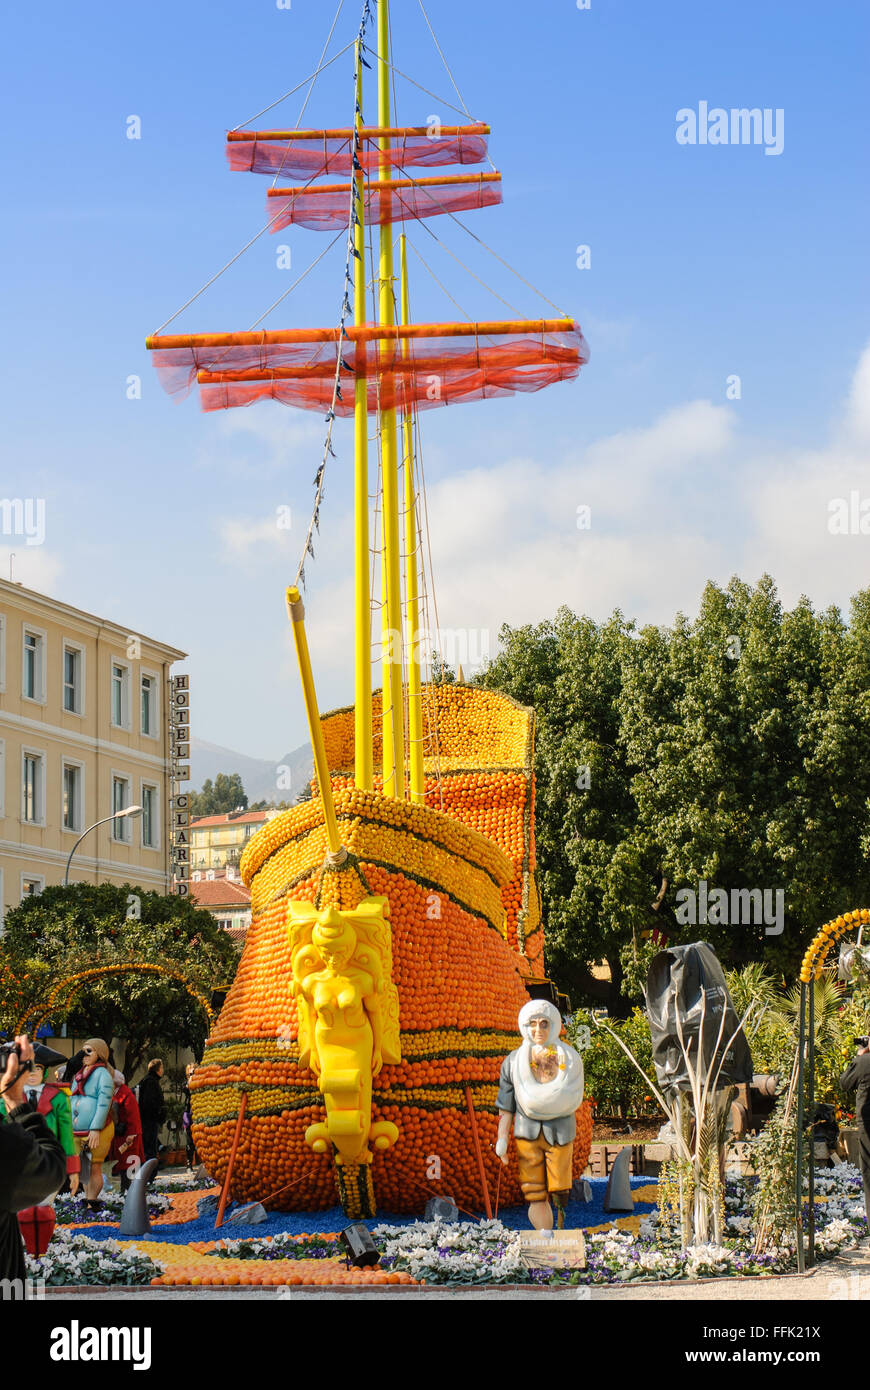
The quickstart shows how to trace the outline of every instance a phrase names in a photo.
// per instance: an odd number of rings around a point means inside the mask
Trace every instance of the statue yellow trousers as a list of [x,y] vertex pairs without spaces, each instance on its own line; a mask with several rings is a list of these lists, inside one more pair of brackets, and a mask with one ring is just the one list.
[[562,1145],[553,1145],[548,1142],[542,1129],[537,1138],[532,1140],[515,1137],[518,1159],[520,1182],[526,1202],[531,1203],[546,1201],[550,1193],[570,1191],[572,1184],[572,1168],[573,1142]]

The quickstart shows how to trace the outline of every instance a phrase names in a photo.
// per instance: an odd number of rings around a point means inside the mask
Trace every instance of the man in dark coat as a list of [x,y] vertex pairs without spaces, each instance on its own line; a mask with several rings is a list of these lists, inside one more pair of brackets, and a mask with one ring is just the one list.
[[138,1089],[138,1103],[142,1126],[143,1147],[146,1160],[159,1157],[159,1131],[167,1112],[161,1085],[161,1079],[163,1075],[163,1062],[159,1059],[152,1059],[149,1063],[147,1074],[140,1083]]
[[[59,1190],[66,1173],[66,1156],[61,1144],[48,1128],[43,1117],[26,1098],[27,1069],[20,1071],[19,1056],[13,1051],[0,1081],[0,1089],[6,1109],[6,1118],[0,1126],[0,1279],[20,1281],[23,1296],[26,1270],[23,1245],[16,1212],[43,1202]],[[21,1048],[21,1062],[33,1061],[33,1048],[24,1035],[13,1039]]]
[[859,1047],[855,1058],[841,1075],[838,1083],[841,1090],[847,1091],[856,1090],[856,1117],[859,1134],[859,1165],[863,1180],[866,1219],[870,1227],[870,1046]]

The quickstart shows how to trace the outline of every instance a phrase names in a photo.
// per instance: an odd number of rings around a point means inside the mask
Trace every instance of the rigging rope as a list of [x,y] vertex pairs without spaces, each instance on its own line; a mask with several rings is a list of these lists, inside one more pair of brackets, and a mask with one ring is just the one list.
[[[339,5],[326,41],[318,62],[318,66],[313,75],[294,129],[299,129],[313,91],[340,16],[344,5],[344,0],[339,0]],[[279,176],[282,171],[290,150],[290,142],[288,142],[281,164],[275,175],[272,186],[276,186]]]
[[521,319],[523,316],[520,310],[496,291],[462,261],[460,257],[447,246],[427,224],[424,219],[420,219],[421,225],[439,246],[450,256],[489,293],[508,308]]
[[[418,0],[420,8],[436,48],[458,97],[464,112],[469,120],[473,120],[443,51],[440,45],[422,0]],[[487,161],[494,172],[495,166],[487,153]]]
[[471,119],[470,113],[465,103],[461,93],[436,36],[422,0],[419,0],[419,5],[428,28],[440,57],[460,101],[462,108],[466,115]]
[[[331,404],[326,417],[327,429],[322,458],[315,477],[316,490],[313,509],[294,582],[298,586],[305,588],[305,563],[308,556],[314,558],[313,539],[314,531],[319,531],[319,520],[327,461],[330,454],[334,455],[332,436],[336,416],[335,407],[340,395],[340,376],[343,363],[343,345],[346,338],[345,322],[351,312],[350,289],[353,279],[351,275],[351,262],[355,256],[358,262],[353,275],[365,274],[365,260],[355,250],[354,227],[356,212],[357,185],[352,179],[349,197],[344,293],[338,331],[335,372]],[[371,0],[365,0],[357,41],[361,53],[365,48],[366,25],[371,16]],[[357,66],[355,62],[353,72],[354,94],[354,112],[357,105]],[[353,150],[355,157],[360,151],[360,136],[355,132],[353,140]]]
[[252,331],[296,288],[335,245],[344,233],[342,228],[323,251],[310,264],[300,277],[271,304],[249,327],[248,331]]
[[324,70],[333,64],[345,53],[355,45],[353,40],[326,62],[321,63],[313,73],[301,81],[294,87],[270,104],[245,120],[231,127],[230,131],[236,131],[249,127],[251,123],[293,95]]
[[246,244],[192,296],[156,330],[153,336],[157,336],[203,293],[232,265],[269,229],[281,214],[278,213],[265,224]]

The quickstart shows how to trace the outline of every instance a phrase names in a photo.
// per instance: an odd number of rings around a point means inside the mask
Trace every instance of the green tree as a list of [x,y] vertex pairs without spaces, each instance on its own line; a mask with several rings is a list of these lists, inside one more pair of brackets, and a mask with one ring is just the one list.
[[[189,899],[159,894],[131,886],[76,884],[46,888],[40,896],[28,896],[6,913],[2,963],[15,984],[0,998],[0,1026],[7,1030],[14,1025],[13,1009],[40,1004],[60,981],[88,968],[137,962],[175,967],[207,999],[216,985],[226,985],[233,978],[238,959],[233,943],[209,912],[192,904]],[[163,1039],[200,1052],[209,1028],[204,1012],[180,984],[160,976],[137,974],[111,975],[86,985],[75,997],[70,1011],[50,1020],[56,1026],[65,1021],[74,1034],[125,1038],[126,1056],[115,1060],[126,1075],[133,1073],[151,1047]]]
[[[785,613],[769,575],[753,587],[734,577],[726,587],[706,585],[695,621],[678,613],[672,627],[637,628],[618,612],[601,625],[561,608],[554,621],[501,632],[501,652],[477,680],[536,708],[536,840],[550,973],[580,1002],[599,1002],[624,1015],[638,993],[652,949],[648,937],[655,926],[675,942],[708,939],[729,967],[760,957],[779,975],[792,977],[809,935],[825,919],[869,899],[870,881],[870,590],[855,596],[848,625],[834,608],[817,614],[806,597]],[[728,916],[688,919],[687,898],[691,893],[700,908],[702,880],[709,891],[725,890]],[[736,922],[729,908],[744,890],[769,893],[768,908],[782,904],[782,934],[767,934],[779,923],[758,921],[758,899],[743,899]],[[593,977],[590,966],[604,958],[610,967],[610,982]]]
[[[621,991],[628,955],[643,930],[657,923],[651,905],[658,885],[653,864],[636,837],[637,815],[631,792],[632,772],[620,739],[619,695],[634,628],[618,612],[602,626],[562,608],[554,621],[520,629],[502,628],[500,653],[478,679],[486,687],[499,689],[536,710],[536,849],[546,931],[548,969],[575,999],[606,1004],[613,1011],[627,1013],[631,1005]],[[610,967],[610,982],[594,975],[590,967],[604,959]]]
[[191,793],[191,815],[196,816],[219,815],[248,808],[248,799],[239,773],[228,774],[218,773],[213,784],[211,779],[206,779],[200,792]]

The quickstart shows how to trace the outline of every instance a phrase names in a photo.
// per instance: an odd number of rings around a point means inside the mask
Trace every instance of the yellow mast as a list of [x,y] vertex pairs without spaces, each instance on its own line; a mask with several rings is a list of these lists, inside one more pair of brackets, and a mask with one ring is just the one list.
[[[404,447],[405,548],[406,552],[405,573],[406,605],[408,637],[408,728],[410,801],[417,804],[425,804],[425,783],[423,761],[423,714],[419,639],[419,587],[417,557],[416,500],[414,481],[414,423],[412,410],[406,407],[403,420]],[[401,321],[404,326],[410,323],[410,310],[406,238],[403,232],[400,239]],[[405,338],[402,349],[405,359],[410,355],[410,343]]]
[[[403,656],[399,543],[398,442],[395,408],[381,412],[381,454],[383,509],[383,564],[384,586],[383,623],[383,794],[404,800],[404,717],[402,684]],[[378,0],[378,123],[383,128],[391,127],[389,49],[389,0]],[[389,327],[395,326],[393,279],[392,221],[380,224],[379,322]],[[392,176],[389,160],[379,161],[379,182],[388,182]],[[380,150],[390,150],[390,136],[380,139]]]
[[[373,785],[371,658],[371,600],[369,538],[368,426],[367,387],[365,372],[360,373],[359,364],[365,364],[367,349],[365,342],[357,342],[355,346],[357,369],[355,388],[355,757],[355,785],[370,791]],[[366,285],[364,207],[365,173],[360,159],[360,168],[356,174],[356,223],[354,229],[354,247],[357,253],[354,275],[354,320],[357,327],[366,323]],[[363,127],[362,105],[363,97],[361,49],[357,41],[356,117],[355,128],[358,133]]]
[[347,852],[341,842],[335,807],[322,727],[319,714],[310,657],[304,623],[305,611],[297,587],[287,587],[286,596],[289,616],[291,620],[305,703],[314,758],[314,762],[327,833],[328,857],[332,863],[339,864],[346,860]]

